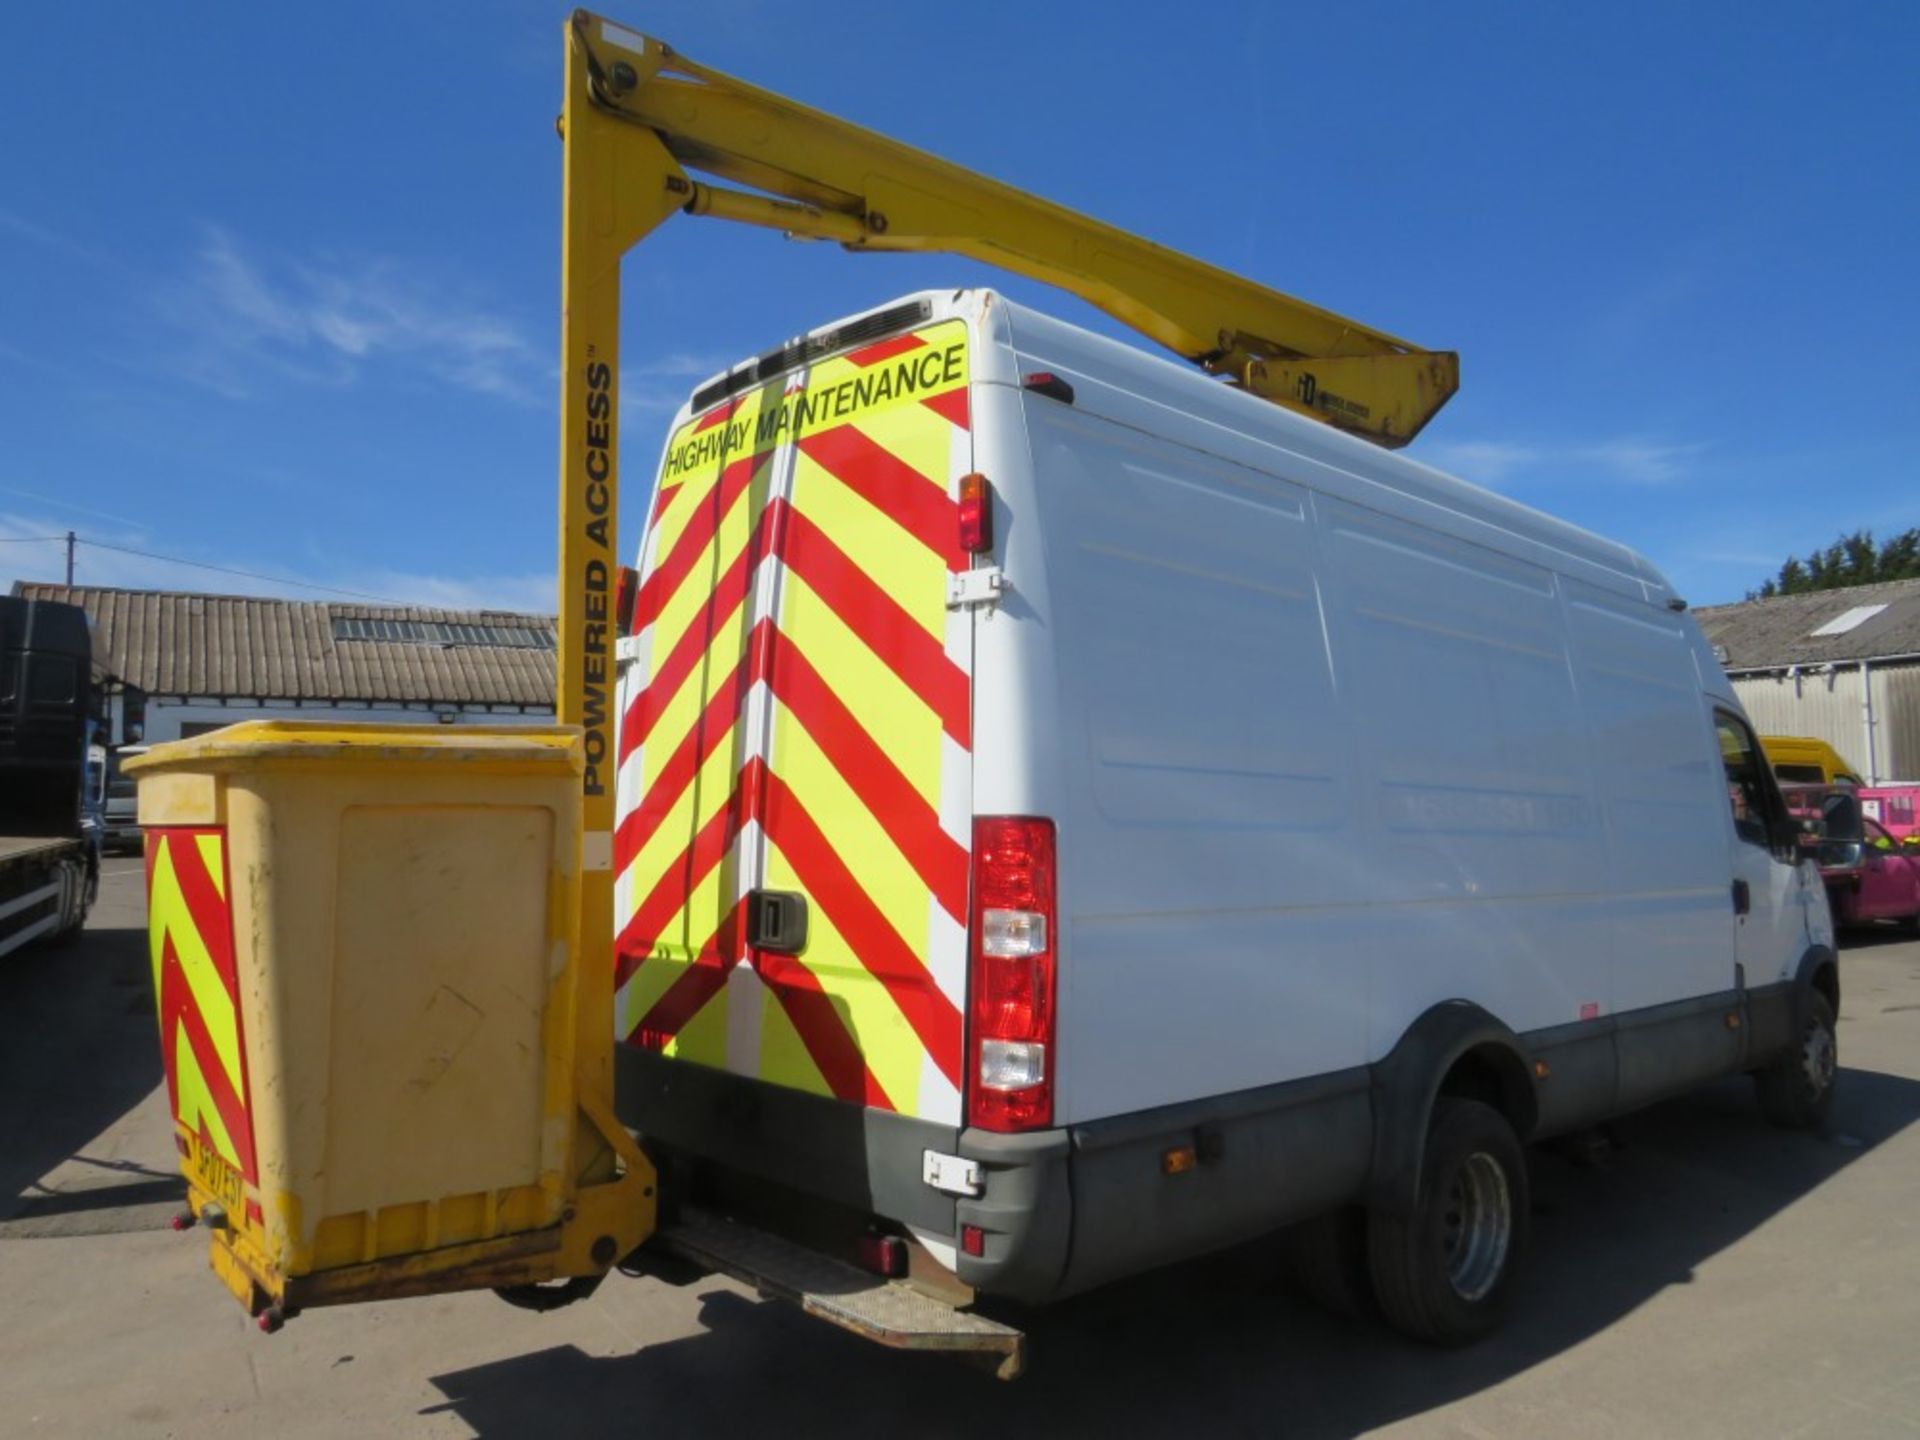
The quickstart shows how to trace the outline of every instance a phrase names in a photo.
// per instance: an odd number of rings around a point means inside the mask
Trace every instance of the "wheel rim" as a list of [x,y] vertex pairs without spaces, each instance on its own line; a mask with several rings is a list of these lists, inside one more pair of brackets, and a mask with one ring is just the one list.
[[1816,1097],[1823,1094],[1832,1081],[1836,1064],[1836,1048],[1831,1030],[1820,1019],[1809,1021],[1803,1040],[1802,1057],[1803,1076],[1812,1094]]
[[1442,1238],[1449,1282],[1455,1293],[1468,1302],[1481,1301],[1494,1286],[1504,1270],[1512,1233],[1511,1195],[1504,1171],[1493,1155],[1476,1151],[1456,1170],[1447,1188],[1442,1217]]

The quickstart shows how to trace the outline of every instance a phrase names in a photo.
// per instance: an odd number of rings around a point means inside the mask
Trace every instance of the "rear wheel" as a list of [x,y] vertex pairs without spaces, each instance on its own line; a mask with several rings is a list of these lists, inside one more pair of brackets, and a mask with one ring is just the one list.
[[1757,1092],[1762,1112],[1771,1123],[1784,1128],[1814,1129],[1823,1123],[1830,1107],[1837,1067],[1837,1039],[1833,1007],[1825,995],[1815,990],[1807,996],[1806,1015],[1796,1049],[1755,1074]]
[[[66,948],[78,943],[93,904],[97,897],[98,876],[95,870],[79,879],[81,890],[77,912],[68,916],[66,923],[52,933],[47,940],[48,946],[56,948]],[[62,874],[71,874],[71,869],[65,870]]]
[[1374,1294],[1389,1323],[1410,1337],[1449,1347],[1480,1340],[1496,1326],[1506,1306],[1528,1233],[1530,1193],[1523,1149],[1510,1124],[1496,1109],[1476,1101],[1443,1096],[1436,1104],[1423,1157],[1420,1192],[1411,1215],[1370,1214],[1367,1241]]

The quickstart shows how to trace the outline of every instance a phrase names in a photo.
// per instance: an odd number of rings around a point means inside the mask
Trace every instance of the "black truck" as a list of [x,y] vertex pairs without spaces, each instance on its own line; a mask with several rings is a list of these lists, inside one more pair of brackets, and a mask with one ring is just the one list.
[[[60,941],[77,935],[97,894],[111,694],[122,688],[95,667],[89,617],[79,606],[0,595],[0,957],[36,940]],[[121,708],[128,732],[137,731],[137,692],[129,692]]]

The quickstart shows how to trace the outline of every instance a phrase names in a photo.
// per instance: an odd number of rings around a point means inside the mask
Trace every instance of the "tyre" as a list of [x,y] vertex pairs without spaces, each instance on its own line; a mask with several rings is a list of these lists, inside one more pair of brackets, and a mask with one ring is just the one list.
[[1755,1075],[1758,1098],[1763,1114],[1772,1124],[1789,1129],[1814,1129],[1823,1124],[1831,1104],[1838,1056],[1835,1016],[1831,1003],[1818,990],[1808,994],[1805,1018],[1796,1048]]
[[1442,1347],[1469,1344],[1492,1332],[1503,1314],[1528,1239],[1530,1192],[1523,1148],[1509,1123],[1496,1109],[1476,1101],[1443,1096],[1436,1104],[1427,1137],[1417,1203],[1408,1217],[1370,1213],[1366,1243],[1374,1294],[1387,1321],[1407,1336]]
[[68,948],[78,943],[84,930],[91,909],[97,897],[97,872],[86,876],[80,905],[76,916],[49,936],[46,943],[53,948]]
[[1299,1292],[1328,1311],[1350,1320],[1370,1319],[1376,1312],[1367,1258],[1367,1221],[1365,1211],[1357,1206],[1348,1206],[1291,1226],[1281,1236],[1286,1276]]

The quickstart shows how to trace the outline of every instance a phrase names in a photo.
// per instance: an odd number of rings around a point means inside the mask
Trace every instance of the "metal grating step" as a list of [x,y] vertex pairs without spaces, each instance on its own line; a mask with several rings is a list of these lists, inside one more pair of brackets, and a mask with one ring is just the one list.
[[655,1242],[692,1262],[750,1285],[763,1297],[796,1303],[802,1310],[883,1345],[896,1348],[949,1353],[993,1362],[999,1379],[1014,1379],[1023,1369],[1025,1337],[1021,1331],[944,1304],[902,1284],[880,1278],[783,1238],[696,1210],[684,1210],[678,1222],[659,1231]]

